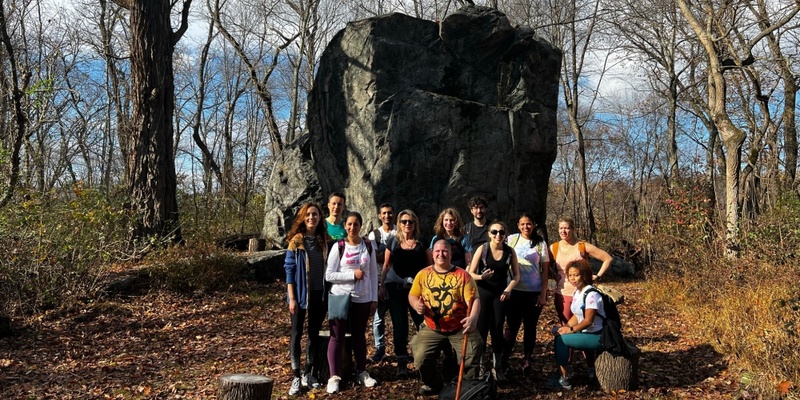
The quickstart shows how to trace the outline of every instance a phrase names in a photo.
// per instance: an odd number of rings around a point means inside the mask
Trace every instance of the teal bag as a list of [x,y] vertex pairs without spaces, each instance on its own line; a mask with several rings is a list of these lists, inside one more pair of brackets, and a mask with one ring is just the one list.
[[345,320],[348,319],[348,313],[351,301],[351,297],[349,293],[348,294],[338,295],[329,294],[328,299],[328,318],[331,320],[337,319],[341,319]]

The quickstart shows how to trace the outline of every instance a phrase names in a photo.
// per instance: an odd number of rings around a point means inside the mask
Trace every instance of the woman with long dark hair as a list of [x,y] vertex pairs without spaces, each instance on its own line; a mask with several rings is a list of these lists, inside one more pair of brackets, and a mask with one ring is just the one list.
[[505,302],[505,307],[508,329],[505,333],[505,348],[503,352],[503,368],[506,368],[513,349],[520,326],[524,323],[523,350],[523,366],[521,370],[525,373],[530,372],[532,367],[531,363],[536,341],[536,329],[541,312],[547,301],[547,293],[548,273],[550,262],[549,251],[547,243],[536,231],[536,225],[532,216],[525,212],[519,217],[517,226],[520,233],[509,235],[505,242],[516,252],[519,267],[520,277],[519,281],[512,291],[511,298]]
[[477,328],[485,344],[490,332],[492,339],[492,371],[496,380],[502,382],[506,380],[501,364],[502,354],[505,349],[503,330],[505,319],[505,310],[504,303],[512,298],[512,291],[519,280],[519,272],[517,256],[513,249],[505,243],[507,228],[503,222],[495,220],[489,224],[489,241],[479,246],[476,250],[468,271],[477,284],[479,294],[480,310]]
[[357,383],[366,387],[374,387],[377,383],[366,370],[367,359],[366,328],[369,317],[375,313],[377,306],[378,286],[378,270],[375,252],[369,239],[360,236],[363,219],[358,212],[349,212],[344,219],[344,225],[347,236],[333,245],[325,274],[325,280],[331,283],[330,296],[349,295],[350,300],[346,318],[336,318],[329,314],[330,338],[327,355],[331,375],[327,384],[327,393],[337,393],[339,390],[342,349],[344,345],[346,333],[351,333],[352,348],[357,370]]

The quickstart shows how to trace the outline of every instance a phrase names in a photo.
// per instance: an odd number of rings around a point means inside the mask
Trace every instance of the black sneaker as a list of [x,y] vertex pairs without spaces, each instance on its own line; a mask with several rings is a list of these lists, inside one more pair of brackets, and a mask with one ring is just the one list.
[[572,387],[570,380],[568,378],[559,376],[554,376],[549,378],[545,385],[550,388],[570,390]]
[[409,372],[407,366],[407,359],[405,358],[398,358],[397,361],[397,369],[396,376],[399,378],[408,378],[409,374]]

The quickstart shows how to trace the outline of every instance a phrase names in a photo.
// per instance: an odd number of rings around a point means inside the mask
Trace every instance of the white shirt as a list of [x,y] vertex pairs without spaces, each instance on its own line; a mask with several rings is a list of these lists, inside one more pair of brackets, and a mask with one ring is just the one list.
[[[370,254],[362,239],[361,244],[354,246],[346,243],[340,258],[338,243],[334,244],[329,254],[325,276],[326,281],[333,283],[330,293],[335,295],[350,294],[352,303],[364,303],[376,301],[378,296],[377,283],[379,274],[375,255],[375,247]],[[355,281],[355,272],[358,268],[364,272],[363,279]]]
[[576,290],[573,296],[570,309],[577,318],[579,323],[583,321],[585,317],[584,312],[584,308],[592,309],[596,310],[595,316],[591,325],[587,328],[582,332],[591,333],[601,332],[603,325],[603,317],[605,317],[604,307],[602,298],[599,293],[594,291],[589,293],[586,296],[586,301],[585,308],[583,303],[584,297],[584,293],[591,288],[594,287],[590,285],[586,285],[582,290]]

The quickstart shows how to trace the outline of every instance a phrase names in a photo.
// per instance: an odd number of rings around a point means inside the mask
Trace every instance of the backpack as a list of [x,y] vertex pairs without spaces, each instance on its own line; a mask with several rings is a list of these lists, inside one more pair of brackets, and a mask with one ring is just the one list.
[[591,292],[597,292],[602,298],[604,311],[606,315],[604,316],[597,312],[597,315],[601,317],[603,321],[603,327],[601,331],[600,338],[601,345],[603,346],[604,350],[616,356],[630,356],[630,352],[621,332],[621,318],[615,302],[609,295],[593,287],[584,292],[583,302],[585,306],[587,295]]
[[455,399],[457,387],[455,383],[445,386],[441,391],[438,398],[441,400],[492,400],[497,398],[497,385],[489,373],[488,377],[483,379],[462,379],[462,385],[459,399]]
[[[531,249],[536,248],[540,256],[540,261],[538,267],[539,272],[542,273],[542,263],[541,256],[544,250],[549,251],[549,248],[543,249],[540,247],[541,241],[535,245],[533,240],[529,240]],[[516,252],[516,246],[521,238],[521,234],[516,234],[515,238],[513,243],[508,243],[511,249]],[[549,271],[553,270],[555,263],[555,259],[550,259],[550,267]],[[543,247],[547,247],[546,245]],[[554,257],[549,257],[550,258]]]
[[[481,261],[482,265],[478,272],[485,271],[487,264],[487,255],[488,251],[490,251],[488,242],[486,242],[481,245],[482,251]],[[509,247],[507,244],[503,243],[503,250],[508,253],[508,255],[505,261],[505,264],[510,266],[511,265],[513,248]]]
[[[559,274],[558,267],[556,264],[556,258],[558,253],[559,245],[558,241],[553,244],[551,261],[549,273],[549,278],[557,281]],[[577,241],[578,249],[581,256],[584,260],[589,260],[589,256],[586,250],[586,241]]]
[[[345,239],[340,239],[337,241],[338,245],[338,251],[340,260],[344,252],[345,246]],[[366,237],[362,237],[362,240],[367,248],[368,254],[372,255],[372,241]]]

